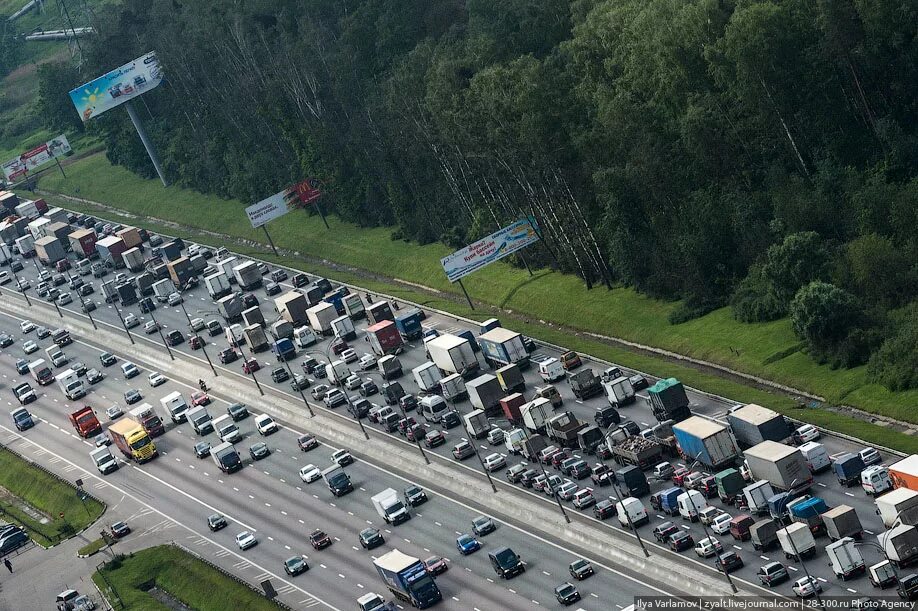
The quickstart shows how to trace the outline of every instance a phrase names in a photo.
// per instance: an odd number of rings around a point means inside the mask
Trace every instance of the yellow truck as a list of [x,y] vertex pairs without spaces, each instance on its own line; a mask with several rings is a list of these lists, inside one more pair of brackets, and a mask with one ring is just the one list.
[[139,463],[143,463],[153,459],[158,455],[155,445],[147,432],[139,422],[129,418],[124,418],[109,426],[108,430],[114,443],[126,457]]

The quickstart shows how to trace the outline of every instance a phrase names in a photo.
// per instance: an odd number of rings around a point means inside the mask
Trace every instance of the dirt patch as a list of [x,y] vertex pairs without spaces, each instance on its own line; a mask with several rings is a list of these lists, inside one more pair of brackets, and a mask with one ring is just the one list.
[[0,485],[0,498],[7,504],[12,505],[38,522],[42,524],[47,524],[53,521],[51,517],[30,505]]
[[193,609],[168,592],[154,585],[148,592],[148,594],[162,604],[173,611],[193,611]]

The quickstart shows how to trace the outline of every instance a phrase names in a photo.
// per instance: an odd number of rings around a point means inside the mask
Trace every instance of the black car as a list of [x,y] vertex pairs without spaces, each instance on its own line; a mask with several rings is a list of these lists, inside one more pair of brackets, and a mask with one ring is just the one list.
[[727,552],[720,554],[715,561],[716,568],[723,570],[728,573],[743,567],[744,563],[742,559],[736,551],[728,551]]
[[593,514],[597,519],[604,520],[617,515],[615,504],[611,499],[605,499],[604,500],[598,501],[593,508]]
[[323,292],[324,295],[334,290],[329,280],[322,278],[317,278],[312,284]]
[[292,279],[292,283],[294,287],[299,288],[303,287],[309,284],[309,277],[305,274],[299,273],[294,275]]
[[112,353],[105,352],[100,355],[100,361],[103,366],[107,367],[116,363],[118,359]]
[[288,372],[284,367],[278,367],[271,370],[271,377],[274,382],[279,383],[288,380],[290,376]]
[[496,530],[496,526],[492,520],[486,516],[478,516],[472,520],[472,529],[475,534],[479,536],[484,536],[493,532]]
[[249,416],[249,412],[247,408],[244,404],[238,403],[233,403],[227,407],[227,412],[230,416],[233,421],[239,421],[244,419]]
[[267,295],[272,296],[278,294],[282,291],[282,287],[276,282],[270,281],[266,282],[264,287]]
[[208,442],[200,442],[194,445],[194,450],[195,454],[199,459],[210,455],[211,448],[211,444]]
[[242,296],[243,309],[247,309],[259,306],[259,301],[257,297],[252,293],[247,293]]
[[208,333],[211,337],[218,335],[223,332],[223,328],[219,321],[213,320],[208,321],[206,325]]
[[367,416],[372,404],[364,398],[355,396],[350,398],[347,409],[354,417],[359,419]]
[[656,540],[661,543],[665,542],[672,535],[679,532],[679,528],[673,522],[666,521],[659,525],[653,529],[653,535]]
[[669,536],[669,544],[671,549],[676,552],[680,552],[684,550],[692,548],[694,545],[694,539],[690,533],[677,529],[678,531]]
[[418,401],[417,397],[411,394],[407,394],[402,396],[398,401],[400,408],[407,412],[412,411],[417,409],[418,405]]
[[528,488],[532,488],[533,482],[540,473],[533,469],[528,469],[522,473],[519,479],[519,483]]
[[359,540],[361,545],[364,549],[371,550],[384,544],[385,542],[384,537],[378,529],[374,528],[366,528],[359,533]]
[[286,271],[282,269],[276,269],[270,272],[270,278],[272,282],[278,283],[282,282],[288,279],[288,275]]
[[88,370],[85,364],[81,362],[74,362],[70,367],[78,377],[84,376]]
[[136,403],[142,399],[142,394],[138,390],[134,389],[130,389],[123,394],[125,402],[129,405]]
[[312,532],[309,536],[310,543],[314,549],[319,550],[329,547],[332,543],[332,541],[328,534],[321,530],[317,529]]
[[177,330],[173,330],[168,332],[165,337],[168,344],[173,347],[184,343],[185,339],[183,334]]
[[29,361],[25,359],[17,359],[16,364],[16,369],[18,374],[23,375],[29,373]]
[[416,507],[425,503],[428,501],[428,497],[425,491],[417,485],[411,485],[404,489],[404,496],[406,504],[412,507]]
[[265,442],[260,442],[253,445],[249,448],[249,452],[252,459],[256,461],[260,460],[268,456],[272,453]]
[[450,429],[455,427],[461,425],[462,421],[459,415],[456,411],[452,410],[445,413],[441,416],[441,425],[446,429]]
[[328,377],[328,373],[326,367],[326,363],[323,361],[319,361],[316,367],[313,369],[312,374],[316,379],[324,379]]
[[360,385],[359,392],[362,396],[367,397],[371,396],[378,393],[379,391],[377,384],[372,380],[366,380]]
[[92,284],[82,284],[77,290],[77,293],[81,296],[85,297],[90,295],[94,293],[94,288]]
[[294,377],[290,384],[293,391],[298,391],[303,390],[307,388],[311,385],[311,381],[305,376],[301,374],[294,374]]
[[641,431],[639,426],[635,422],[631,420],[622,420],[619,426],[627,432],[632,436],[639,436]]
[[298,437],[297,442],[299,448],[305,452],[316,448],[320,445],[318,441],[313,435],[305,434]]
[[648,382],[644,376],[639,374],[630,377],[629,380],[631,383],[634,390],[637,391],[644,389],[648,387]]
[[7,334],[0,334],[0,348],[4,348],[9,346],[14,343],[14,338]]
[[213,532],[219,531],[223,528],[225,528],[228,524],[226,520],[222,515],[218,514],[213,514],[207,518],[208,528]]
[[156,305],[152,298],[147,297],[140,300],[139,305],[142,313],[148,313],[156,310]]
[[569,564],[569,572],[572,577],[578,581],[583,580],[595,573],[591,563],[588,561],[583,559],[579,559]]
[[565,582],[555,588],[555,594],[556,598],[560,604],[567,606],[581,600],[581,595],[575,586],[569,582]]
[[310,569],[309,568],[304,556],[294,556],[284,561],[284,569],[287,574],[291,576],[296,576]]
[[235,361],[239,358],[239,354],[232,348],[227,348],[220,351],[218,355],[219,360],[223,364],[227,364],[231,363]]
[[318,360],[312,357],[307,357],[301,364],[302,369],[305,374],[309,375],[313,375],[316,369],[319,365]]

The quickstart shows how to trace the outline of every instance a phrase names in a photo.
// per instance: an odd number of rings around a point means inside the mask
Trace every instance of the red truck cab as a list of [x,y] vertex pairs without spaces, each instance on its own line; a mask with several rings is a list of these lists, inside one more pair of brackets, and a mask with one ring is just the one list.
[[93,410],[88,406],[84,406],[69,415],[70,422],[81,437],[88,438],[96,435],[102,432],[102,427]]

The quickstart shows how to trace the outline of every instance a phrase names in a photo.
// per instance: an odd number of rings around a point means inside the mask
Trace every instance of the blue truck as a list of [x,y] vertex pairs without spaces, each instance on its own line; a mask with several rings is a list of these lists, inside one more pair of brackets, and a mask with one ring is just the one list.
[[380,576],[393,596],[419,609],[424,609],[432,606],[442,600],[442,595],[434,579],[433,575],[428,572],[425,565],[418,558],[409,556],[395,549],[375,559],[374,564]]
[[274,342],[273,342],[271,347],[272,351],[280,361],[286,361],[295,358],[296,354],[295,346],[291,340],[287,338],[281,338]]
[[858,454],[851,453],[847,453],[837,457],[833,463],[833,470],[838,480],[839,484],[844,486],[849,487],[860,482],[861,473],[865,470],[866,466],[861,458]]
[[475,353],[480,352],[480,347],[474,334],[471,330],[464,329],[459,331],[455,334],[456,336],[467,340]]
[[421,325],[422,315],[419,309],[415,308],[405,313],[395,317],[395,323],[398,330],[405,341],[413,341],[419,339],[422,334],[422,327]]
[[808,526],[814,537],[818,537],[826,532],[826,527],[822,515],[830,510],[825,501],[817,497],[805,497],[802,499],[798,499],[788,503],[787,507],[791,517],[794,522],[798,522]]
[[674,516],[679,514],[679,509],[677,499],[685,491],[679,487],[671,487],[660,493],[660,500],[661,510],[669,515]]
[[340,287],[324,297],[323,301],[334,305],[337,313],[340,316],[345,315],[346,311],[344,303],[344,299],[347,294],[344,287]]

